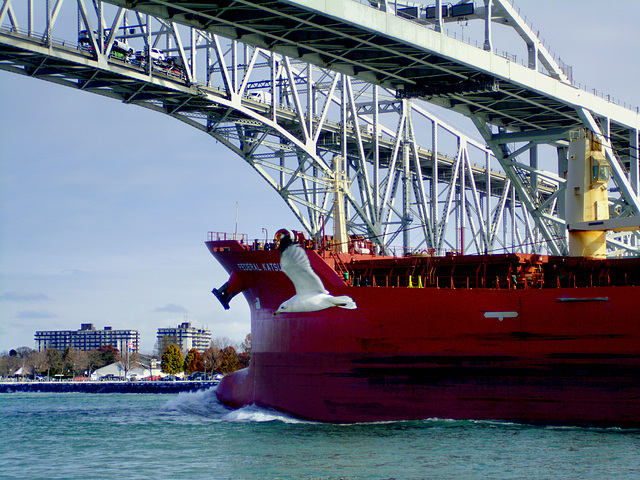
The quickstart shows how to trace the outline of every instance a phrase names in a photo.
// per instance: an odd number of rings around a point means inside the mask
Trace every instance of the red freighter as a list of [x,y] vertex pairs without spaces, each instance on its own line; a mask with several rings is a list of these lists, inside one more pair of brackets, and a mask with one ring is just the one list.
[[[430,256],[429,252],[399,257],[375,256],[373,244],[365,238],[346,235],[340,188],[336,188],[333,238],[323,237],[310,242],[301,234],[282,229],[276,235],[283,255],[272,245],[249,244],[220,234],[209,234],[208,249],[230,274],[229,282],[214,292],[226,308],[231,297],[242,291],[251,308],[252,355],[250,368],[226,376],[217,389],[218,399],[232,407],[257,404],[304,418],[326,422],[358,422],[409,419],[487,419],[537,423],[640,427],[640,258],[606,259],[606,230],[639,230],[640,217],[609,219],[608,197],[609,165],[603,153],[603,139],[584,129],[571,133],[565,199],[569,257],[526,254]],[[300,311],[311,307],[323,310]]]
[[595,259],[518,254],[432,257],[427,254],[401,257],[375,256],[370,242],[351,236],[348,253],[338,253],[306,239],[298,232],[296,240],[305,247],[312,268],[332,295],[349,295],[358,306],[353,310],[333,308],[312,312],[274,314],[279,305],[296,293],[292,283],[280,269],[280,255],[274,244],[233,240],[233,235],[210,233],[207,248],[231,276],[228,282],[215,293],[227,308],[230,298],[241,291],[251,308],[252,357],[250,367],[226,376],[216,391],[221,402],[235,408],[252,404],[272,408],[302,418],[326,422],[359,422],[430,418],[455,419],[491,419],[535,423],[640,427],[640,259]]

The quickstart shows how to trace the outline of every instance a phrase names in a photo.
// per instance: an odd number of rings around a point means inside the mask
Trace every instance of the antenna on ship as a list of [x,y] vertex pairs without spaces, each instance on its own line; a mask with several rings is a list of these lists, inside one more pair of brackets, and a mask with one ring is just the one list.
[[345,174],[342,165],[344,157],[337,155],[333,157],[334,203],[333,213],[334,227],[334,250],[339,253],[348,253],[348,238],[346,224],[346,215],[344,205],[344,196],[343,192],[345,180]]
[[238,230],[238,212],[239,202],[236,202],[236,212],[235,227],[234,240],[237,240]]

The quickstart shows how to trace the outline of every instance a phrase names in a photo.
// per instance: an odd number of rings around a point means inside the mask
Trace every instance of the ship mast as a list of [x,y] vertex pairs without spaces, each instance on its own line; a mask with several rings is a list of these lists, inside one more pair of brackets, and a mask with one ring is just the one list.
[[344,194],[345,174],[342,164],[344,160],[343,157],[336,155],[333,159],[334,204],[333,210],[334,230],[333,237],[334,251],[341,253],[348,253],[348,239],[346,223],[346,215],[344,201]]

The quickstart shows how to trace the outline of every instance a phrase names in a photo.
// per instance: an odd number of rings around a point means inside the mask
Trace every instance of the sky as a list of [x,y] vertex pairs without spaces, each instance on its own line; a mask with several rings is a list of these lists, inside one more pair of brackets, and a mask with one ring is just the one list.
[[[23,346],[33,347],[36,330],[78,330],[81,323],[93,323],[97,328],[136,329],[141,333],[141,352],[153,352],[157,329],[189,321],[194,327],[211,329],[213,338],[226,337],[239,344],[250,331],[249,310],[243,297],[237,297],[226,312],[210,292],[229,278],[203,245],[208,231],[234,232],[238,204],[238,231],[252,238],[264,238],[263,227],[272,235],[279,227],[301,227],[279,196],[241,159],[203,133],[163,115],[106,98],[0,70],[0,352]],[[640,2],[589,0],[520,0],[516,3],[551,47],[573,70],[574,79],[633,105],[640,105],[638,88],[640,35],[635,21],[640,17]],[[450,29],[469,27],[457,24]]]

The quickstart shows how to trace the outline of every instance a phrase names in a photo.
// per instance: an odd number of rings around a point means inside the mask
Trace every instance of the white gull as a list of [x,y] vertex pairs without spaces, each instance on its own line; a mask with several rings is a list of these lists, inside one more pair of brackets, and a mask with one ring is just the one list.
[[282,271],[287,275],[294,285],[296,292],[294,296],[282,303],[274,314],[293,312],[312,312],[334,307],[349,309],[357,309],[356,303],[348,296],[333,296],[325,289],[319,277],[312,269],[306,251],[298,244],[293,242],[294,234],[286,232],[281,235],[279,248],[281,253],[280,263]]

